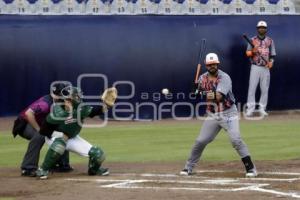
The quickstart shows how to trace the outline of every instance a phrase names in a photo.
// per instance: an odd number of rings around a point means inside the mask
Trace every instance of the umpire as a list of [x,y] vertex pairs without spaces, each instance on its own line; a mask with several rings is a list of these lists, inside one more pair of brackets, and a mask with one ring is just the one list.
[[[61,95],[61,91],[66,85],[61,83],[57,83],[52,85],[51,90],[51,94],[43,96],[34,102],[19,114],[18,118],[15,120],[12,132],[14,137],[18,135],[30,141],[29,142],[28,147],[23,159],[21,166],[21,175],[23,176],[36,177],[36,171],[38,167],[40,150],[45,142],[45,137],[39,134],[40,127],[45,120],[46,116],[50,111],[51,105],[55,102],[59,100],[59,96]],[[67,150],[62,156],[60,160],[58,161],[56,171],[67,172],[73,170],[69,163],[69,153]]]

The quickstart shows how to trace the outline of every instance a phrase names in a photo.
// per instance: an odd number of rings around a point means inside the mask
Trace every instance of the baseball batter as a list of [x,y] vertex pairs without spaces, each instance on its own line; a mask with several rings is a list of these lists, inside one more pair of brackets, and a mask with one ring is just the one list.
[[103,161],[104,161],[105,157],[103,150],[99,147],[93,146],[88,142],[79,136],[82,127],[79,122],[80,119],[81,123],[86,117],[93,117],[102,114],[107,111],[107,106],[112,107],[117,96],[117,92],[115,88],[109,88],[103,93],[102,98],[104,105],[102,106],[94,107],[87,105],[79,106],[82,102],[81,98],[82,94],[79,88],[73,87],[65,87],[62,91],[64,98],[64,105],[55,105],[52,112],[47,117],[46,121],[41,128],[40,133],[52,139],[47,139],[46,142],[50,145],[42,165],[37,172],[37,176],[41,179],[47,179],[49,170],[54,165],[56,161],[64,152],[66,150],[73,152],[85,157],[89,157],[88,175],[108,175],[109,173],[108,168],[100,168]]
[[247,147],[240,135],[238,114],[233,93],[232,92],[232,86],[231,79],[228,74],[218,69],[219,61],[218,56],[214,53],[208,53],[205,60],[207,72],[200,76],[198,83],[199,87],[199,90],[206,94],[207,110],[208,117],[205,119],[199,135],[196,140],[189,157],[184,168],[180,173],[182,175],[192,175],[192,171],[196,164],[199,160],[207,144],[213,141],[222,128],[226,131],[233,146],[241,158],[246,170],[246,177],[254,177],[258,175],[255,167],[251,160],[251,158]]
[[263,116],[267,116],[266,108],[268,99],[268,93],[270,82],[270,70],[273,66],[274,61],[274,57],[276,56],[275,46],[274,42],[271,38],[266,36],[267,30],[267,23],[264,21],[259,21],[257,25],[257,29],[258,35],[252,38],[252,42],[254,45],[253,49],[249,43],[245,54],[250,58],[251,64],[251,69],[250,74],[248,94],[247,105],[247,109],[246,116],[252,116],[256,106],[255,95],[258,84],[260,82],[260,86],[261,94],[259,104],[259,111]]

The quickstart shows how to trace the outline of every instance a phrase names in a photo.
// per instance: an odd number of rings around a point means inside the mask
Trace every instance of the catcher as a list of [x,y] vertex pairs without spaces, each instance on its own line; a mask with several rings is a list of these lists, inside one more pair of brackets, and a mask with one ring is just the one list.
[[64,99],[63,105],[55,105],[51,113],[47,117],[45,122],[42,126],[40,132],[41,134],[46,136],[46,143],[50,146],[44,159],[42,166],[37,171],[37,176],[41,179],[47,179],[49,170],[55,164],[57,160],[64,152],[66,150],[73,152],[85,157],[89,157],[88,172],[89,175],[98,175],[105,176],[110,174],[107,168],[101,168],[101,165],[105,158],[105,155],[103,151],[100,147],[93,146],[88,142],[79,136],[82,127],[81,127],[77,120],[83,121],[85,118],[97,116],[107,112],[108,108],[113,106],[117,97],[117,92],[116,88],[107,88],[101,97],[103,104],[102,106],[91,106],[87,105],[79,106],[82,102],[82,93],[80,89],[75,87],[67,87],[62,90],[62,95]]

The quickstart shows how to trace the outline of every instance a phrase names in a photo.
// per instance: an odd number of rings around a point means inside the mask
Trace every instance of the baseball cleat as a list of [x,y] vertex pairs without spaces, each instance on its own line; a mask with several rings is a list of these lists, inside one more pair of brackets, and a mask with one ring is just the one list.
[[245,115],[247,116],[245,117],[252,117],[253,116],[253,112],[251,111],[247,111]]
[[21,172],[21,176],[32,177],[36,177],[36,170],[34,169],[23,169]]
[[245,178],[253,178],[258,176],[258,174],[255,168],[252,169],[248,171],[247,171],[245,176],[247,177]]
[[[108,176],[110,173],[108,168],[100,168],[98,172],[98,175],[104,176]],[[100,174],[99,172],[100,170]]]
[[102,176],[108,176],[110,173],[108,168],[104,168],[100,167],[97,171],[96,173],[89,173],[91,172],[87,173],[91,176],[95,175]]
[[44,170],[41,168],[40,168],[36,171],[36,175],[38,178],[43,180],[48,178],[48,172],[49,174],[48,170]]
[[192,171],[187,169],[183,169],[180,173],[180,175],[187,176],[188,176],[192,175]]
[[265,110],[261,109],[260,111],[259,109],[259,113],[264,116],[268,116],[269,115]]

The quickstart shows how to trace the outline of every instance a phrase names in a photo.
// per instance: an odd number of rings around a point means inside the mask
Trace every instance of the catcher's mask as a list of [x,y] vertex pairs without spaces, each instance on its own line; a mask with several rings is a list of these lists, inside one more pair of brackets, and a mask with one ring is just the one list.
[[64,83],[53,83],[55,84],[51,84],[50,90],[50,94],[57,95],[55,96],[60,96],[62,95],[61,91],[66,87],[68,86]]
[[70,86],[67,86],[69,87],[65,87],[61,92],[64,99],[65,98],[67,100],[71,100],[71,101],[73,105],[73,106],[77,107],[82,101],[82,96],[83,96],[82,92],[79,88]]

